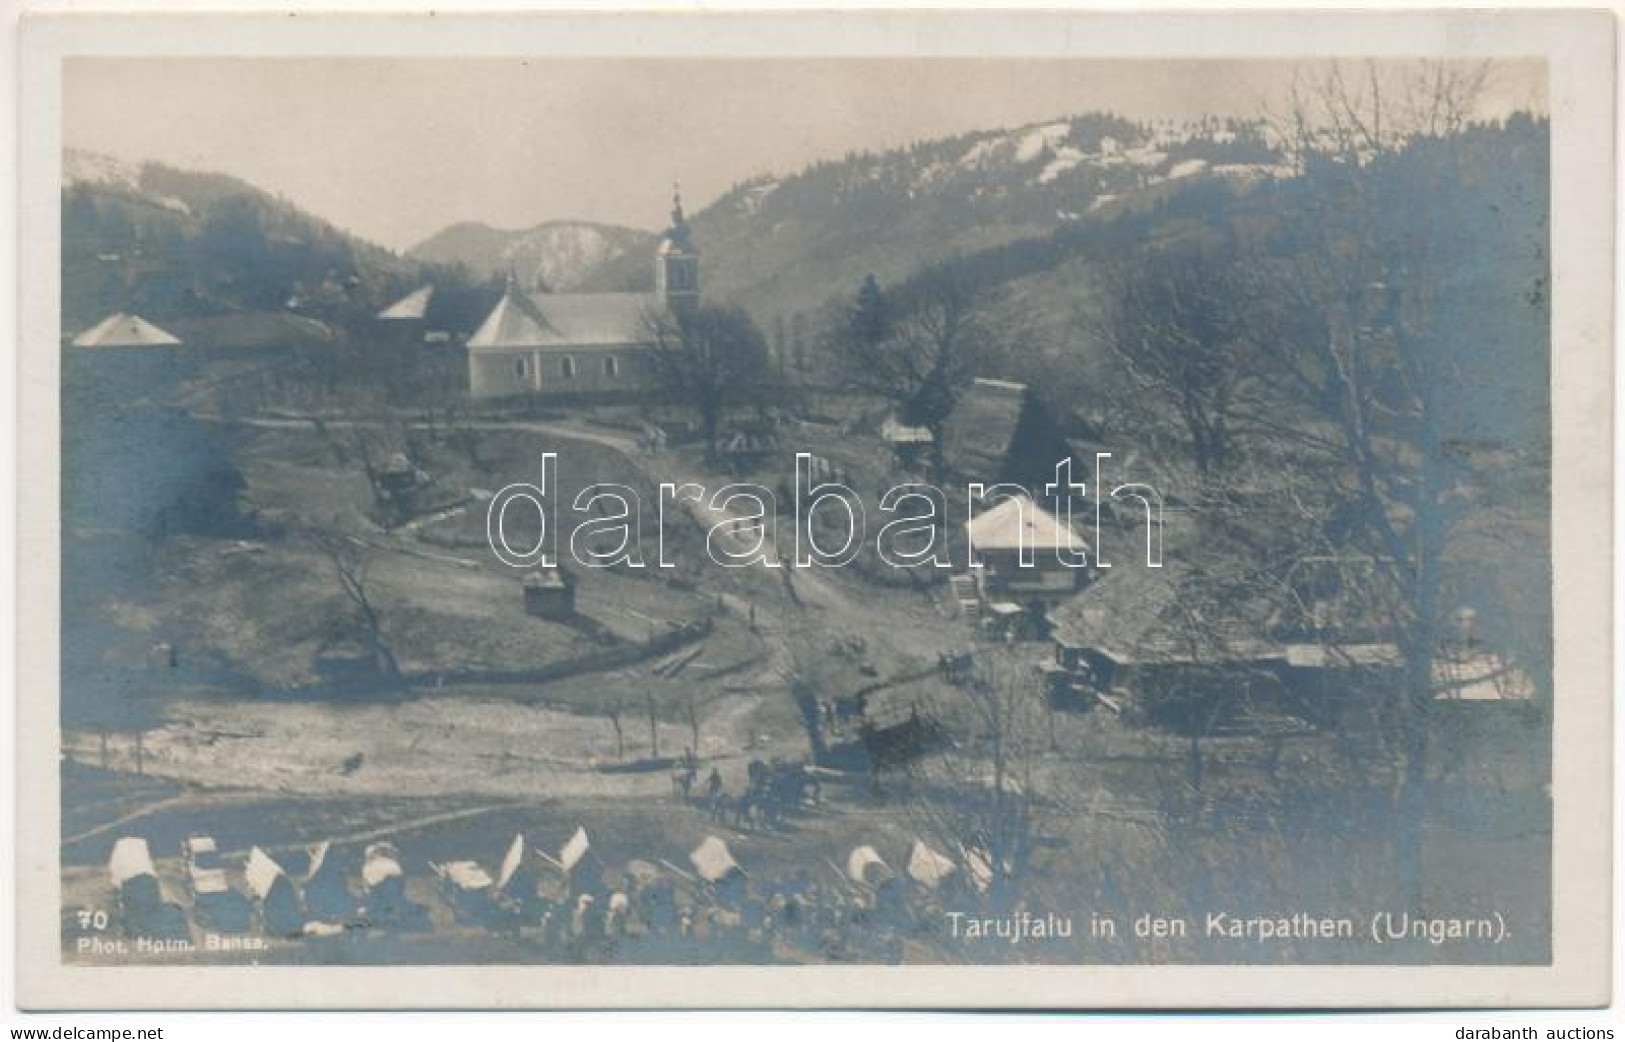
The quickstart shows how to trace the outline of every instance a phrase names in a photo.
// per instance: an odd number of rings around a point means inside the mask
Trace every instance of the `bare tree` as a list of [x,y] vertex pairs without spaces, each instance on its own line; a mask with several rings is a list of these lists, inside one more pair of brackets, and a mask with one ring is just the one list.
[[1175,416],[1179,422],[1179,435],[1205,488],[1225,472],[1247,430],[1245,424],[1260,411],[1257,353],[1250,340],[1249,287],[1232,243],[1220,243],[1215,249],[1196,246],[1154,246],[1105,269],[1106,290],[1101,308],[1079,317],[1079,327],[1109,347],[1140,399],[1153,407],[1137,411],[1144,417]]
[[657,379],[670,398],[695,413],[709,454],[715,456],[721,424],[732,411],[745,406],[764,404],[774,387],[772,366],[766,340],[745,311],[737,307],[704,305],[674,309],[650,317],[649,326],[654,349],[652,354]]
[[701,734],[699,713],[694,696],[691,692],[685,697],[683,705],[684,716],[690,730],[691,742],[689,750],[697,756],[700,745]]
[[645,690],[645,707],[649,729],[650,743],[650,760],[658,760],[660,755],[659,751],[658,718],[655,698],[652,690]]
[[618,695],[611,695],[605,704],[605,711],[614,732],[616,747],[616,760],[624,760],[624,738],[622,722],[623,704],[622,698]]
[[375,667],[390,687],[404,686],[404,677],[384,627],[383,620],[370,587],[368,574],[373,552],[365,543],[351,536],[335,532],[313,531],[306,534],[306,541],[327,559],[342,591],[352,607],[353,616],[372,655]]
[[1037,847],[1044,804],[1038,789],[1041,781],[1038,767],[1051,738],[1042,682],[1032,662],[1009,650],[992,648],[980,653],[971,675],[950,689],[935,708],[958,734],[951,746],[918,759],[907,768],[901,796],[912,826],[945,848],[960,850],[965,861],[978,863],[988,898],[996,902],[1009,898],[1011,885],[1028,872]]
[[822,762],[826,756],[828,739],[824,727],[824,705],[837,697],[829,654],[819,641],[805,635],[792,633],[786,636],[781,647],[782,663],[777,671],[796,708],[808,741],[809,752],[814,763]]
[[1396,870],[1402,891],[1419,900],[1423,883],[1423,835],[1429,788],[1429,745],[1438,680],[1436,661],[1448,605],[1443,600],[1446,559],[1452,540],[1490,476],[1474,472],[1473,457],[1454,442],[1448,410],[1452,389],[1463,385],[1463,354],[1454,348],[1447,307],[1459,254],[1461,216],[1447,205],[1471,182],[1462,152],[1450,139],[1469,125],[1487,67],[1440,63],[1397,79],[1370,62],[1358,74],[1339,64],[1298,83],[1289,113],[1276,130],[1301,174],[1300,239],[1259,263],[1272,313],[1262,318],[1254,343],[1263,352],[1285,422],[1278,432],[1294,446],[1304,473],[1315,477],[1298,504],[1328,558],[1363,562],[1348,578],[1397,650],[1401,680],[1380,708],[1380,728],[1392,759]]
[[845,322],[833,333],[832,346],[848,386],[886,397],[908,423],[926,428],[933,436],[933,463],[939,474],[943,467],[943,432],[947,420],[965,387],[1004,347],[1011,338],[998,309],[999,293],[965,266],[949,263],[930,268],[886,295],[872,276],[866,279]]

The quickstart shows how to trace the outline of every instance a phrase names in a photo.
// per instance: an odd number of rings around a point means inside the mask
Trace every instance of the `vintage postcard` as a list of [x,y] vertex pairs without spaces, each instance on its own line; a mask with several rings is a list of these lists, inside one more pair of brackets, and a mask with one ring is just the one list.
[[1614,20],[1606,13],[996,13],[42,18],[23,27],[18,995],[27,1008],[735,1006],[1110,1007],[1587,1005],[1608,1001]]

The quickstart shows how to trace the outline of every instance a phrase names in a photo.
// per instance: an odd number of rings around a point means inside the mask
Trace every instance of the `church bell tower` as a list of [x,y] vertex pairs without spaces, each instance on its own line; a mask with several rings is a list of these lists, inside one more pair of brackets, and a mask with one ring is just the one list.
[[671,213],[671,224],[661,242],[656,256],[656,292],[672,307],[690,307],[697,303],[699,295],[699,257],[693,245],[691,231],[683,211],[679,188],[674,187],[673,206]]

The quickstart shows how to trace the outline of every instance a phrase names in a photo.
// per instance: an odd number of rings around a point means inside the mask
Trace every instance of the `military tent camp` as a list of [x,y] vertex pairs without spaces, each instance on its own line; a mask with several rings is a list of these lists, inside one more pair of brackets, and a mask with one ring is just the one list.
[[546,902],[560,900],[568,890],[567,874],[560,862],[526,842],[523,834],[516,834],[501,861],[493,885],[494,894],[501,900],[512,903],[518,912],[527,918],[540,911]]

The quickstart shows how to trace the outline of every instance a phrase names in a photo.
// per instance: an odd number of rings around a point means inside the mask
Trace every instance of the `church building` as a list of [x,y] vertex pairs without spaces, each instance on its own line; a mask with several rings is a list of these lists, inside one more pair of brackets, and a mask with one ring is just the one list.
[[493,398],[526,394],[617,395],[648,390],[655,385],[654,328],[676,310],[696,304],[699,294],[699,260],[679,196],[674,197],[670,226],[656,251],[654,293],[559,293],[523,291],[511,277],[503,297],[467,343],[470,393],[473,398]]

